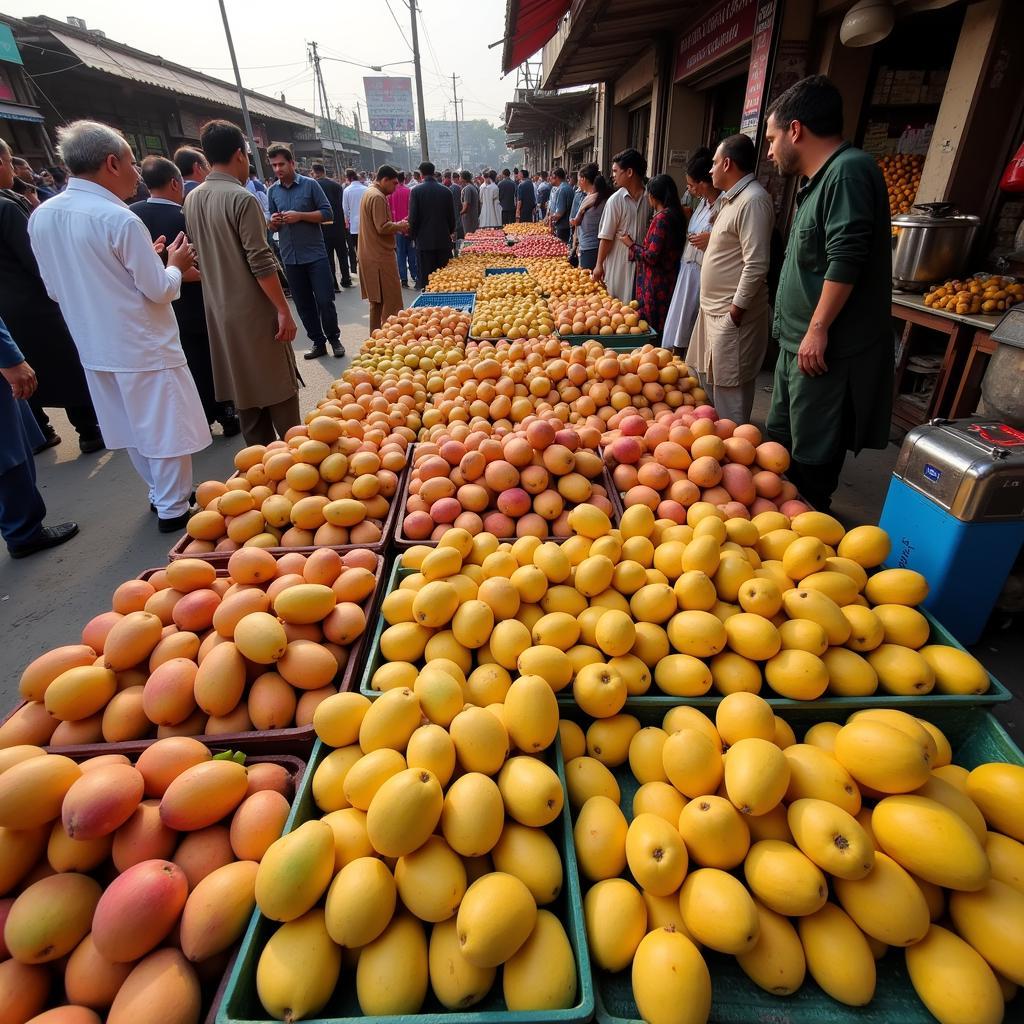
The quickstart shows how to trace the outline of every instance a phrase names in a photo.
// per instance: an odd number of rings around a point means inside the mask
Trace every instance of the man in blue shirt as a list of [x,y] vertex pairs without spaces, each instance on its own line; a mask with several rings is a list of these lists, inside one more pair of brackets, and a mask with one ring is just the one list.
[[536,207],[536,196],[534,185],[527,169],[519,170],[519,182],[516,189],[516,222],[528,222],[534,219],[534,211]]
[[344,356],[334,298],[333,280],[320,225],[334,221],[333,209],[321,187],[314,179],[297,173],[293,154],[286,145],[276,144],[269,148],[268,157],[278,181],[269,189],[268,210],[271,229],[279,232],[281,253],[291,293],[300,318],[313,346],[303,357],[311,360],[325,355],[328,341],[336,358]]
[[568,183],[565,168],[557,167],[551,172],[552,184],[550,196],[549,219],[552,231],[560,240],[568,244],[571,230],[570,219],[570,211],[573,200],[573,187]]

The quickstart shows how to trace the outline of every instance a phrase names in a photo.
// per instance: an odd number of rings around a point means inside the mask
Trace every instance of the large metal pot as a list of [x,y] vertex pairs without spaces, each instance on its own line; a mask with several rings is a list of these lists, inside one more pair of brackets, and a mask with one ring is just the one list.
[[972,245],[980,224],[980,218],[972,215],[960,215],[952,204],[944,203],[914,205],[912,213],[898,215],[891,220],[894,227],[892,277],[894,287],[906,291],[925,291],[929,285],[955,277],[965,270]]

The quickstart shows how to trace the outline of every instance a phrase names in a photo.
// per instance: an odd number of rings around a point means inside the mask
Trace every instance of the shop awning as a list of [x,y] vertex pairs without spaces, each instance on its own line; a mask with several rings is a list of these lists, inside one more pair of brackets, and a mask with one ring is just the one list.
[[560,21],[572,4],[572,0],[507,0],[506,17],[506,27],[502,63],[503,71],[507,74],[541,49],[556,32]]
[[42,124],[44,119],[37,108],[9,103],[0,103],[0,120],[18,121]]
[[554,128],[573,124],[594,103],[595,89],[587,89],[568,92],[554,93],[520,90],[516,99],[506,104],[506,131],[512,135],[536,133]]
[[[102,39],[87,40],[73,34],[50,29],[53,37],[86,66],[109,75],[167,90],[176,94],[190,96],[234,109],[239,109],[238,93],[232,86],[209,77],[196,74],[170,62],[154,59],[119,46],[105,45]],[[314,117],[307,112],[246,90],[246,99],[250,112],[259,116],[296,125],[315,127]]]
[[692,13],[686,10],[697,5],[690,0],[575,0],[567,33],[559,51],[549,66],[545,66],[544,89],[551,89],[590,84],[619,77],[638,56],[648,49],[664,32],[683,27]]

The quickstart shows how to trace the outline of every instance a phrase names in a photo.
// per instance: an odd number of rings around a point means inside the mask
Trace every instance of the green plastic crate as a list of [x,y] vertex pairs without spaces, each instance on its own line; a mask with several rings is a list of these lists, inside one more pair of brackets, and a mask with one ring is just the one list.
[[[756,986],[743,972],[734,957],[703,950],[712,979],[713,1001],[709,1021],[713,1024],[934,1024],[934,1019],[919,1000],[907,975],[903,953],[893,949],[877,963],[876,994],[869,1006],[857,1008],[838,1003],[822,991],[808,975],[801,989],[789,997],[773,996]],[[951,743],[955,762],[969,769],[992,760],[1024,765],[1024,755],[992,714],[967,711],[940,710],[923,716],[944,730]],[[629,970],[613,973],[593,968],[596,997],[596,1020],[602,1024],[641,1024],[633,997]],[[631,819],[632,800],[638,785],[627,765],[612,770],[621,788],[623,809]],[[810,725],[828,718],[819,711],[804,709],[803,714],[786,716],[790,724],[796,724],[799,737]],[[1007,1009],[1006,1021],[1020,1020],[1024,1010],[1020,996]],[[660,725],[660,717],[651,710],[637,714],[643,725]],[[580,714],[570,715],[584,726],[588,720]],[[589,885],[581,879],[583,891]]]
[[[803,701],[771,695],[767,689],[761,693],[777,713],[788,715],[793,712],[840,713],[876,707],[891,707],[917,713],[947,708],[956,709],[986,707],[1010,701],[1013,695],[990,673],[990,690],[980,695],[955,695],[937,694],[898,696],[878,691],[873,695],[862,697],[846,697],[824,696],[815,700]],[[684,698],[664,695],[653,684],[649,694],[629,698],[623,710],[632,713],[645,708],[657,709],[662,715],[673,706],[684,705],[714,710],[723,697],[714,690],[703,696]],[[380,637],[386,627],[383,617],[378,615],[366,652],[367,658],[360,685],[360,692],[372,699],[381,693],[369,686],[374,674],[383,662],[380,652]],[[962,645],[926,609],[921,609],[932,627],[930,642],[938,642],[963,650]],[[401,568],[397,557],[381,593],[381,600],[397,588],[402,578],[411,574],[414,570]],[[570,688],[556,694],[561,709],[577,707]]]
[[644,334],[632,335],[564,335],[558,334],[559,338],[573,346],[581,345],[590,340],[601,342],[606,348],[618,350],[630,350],[641,347],[646,344],[659,344],[659,336],[655,331]]
[[[448,1011],[430,993],[420,1014],[383,1017],[363,1017],[356,998],[353,968],[344,965],[335,994],[319,1018],[310,1018],[308,1024],[457,1024],[544,1024],[589,1022],[595,1013],[595,996],[582,909],[582,899],[567,800],[559,817],[546,829],[562,853],[564,878],[561,896],[545,908],[556,914],[564,926],[575,956],[578,983],[576,1004],[570,1009],[558,1011],[508,1011],[504,1004],[499,976],[486,1000],[465,1011]],[[257,995],[256,976],[259,954],[278,926],[255,910],[232,969],[215,1024],[269,1024],[273,1020],[264,1009]],[[318,740],[284,830],[287,834],[306,821],[322,816],[312,796],[312,780],[318,765],[331,749]],[[564,764],[557,741],[547,752],[547,763],[556,769],[565,792]]]

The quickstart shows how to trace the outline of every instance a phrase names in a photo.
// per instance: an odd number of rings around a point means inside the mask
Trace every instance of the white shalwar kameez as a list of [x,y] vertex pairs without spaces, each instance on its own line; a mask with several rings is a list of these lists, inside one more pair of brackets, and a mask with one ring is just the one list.
[[59,304],[80,356],[107,449],[124,448],[149,490],[149,498],[161,518],[174,518],[187,511],[192,484],[191,455],[212,443],[208,424],[182,349],[171,303],[180,293],[181,271],[163,265],[142,222],[112,192],[93,182],[72,177],[66,190],[35,210],[29,224],[32,247],[49,294]]

